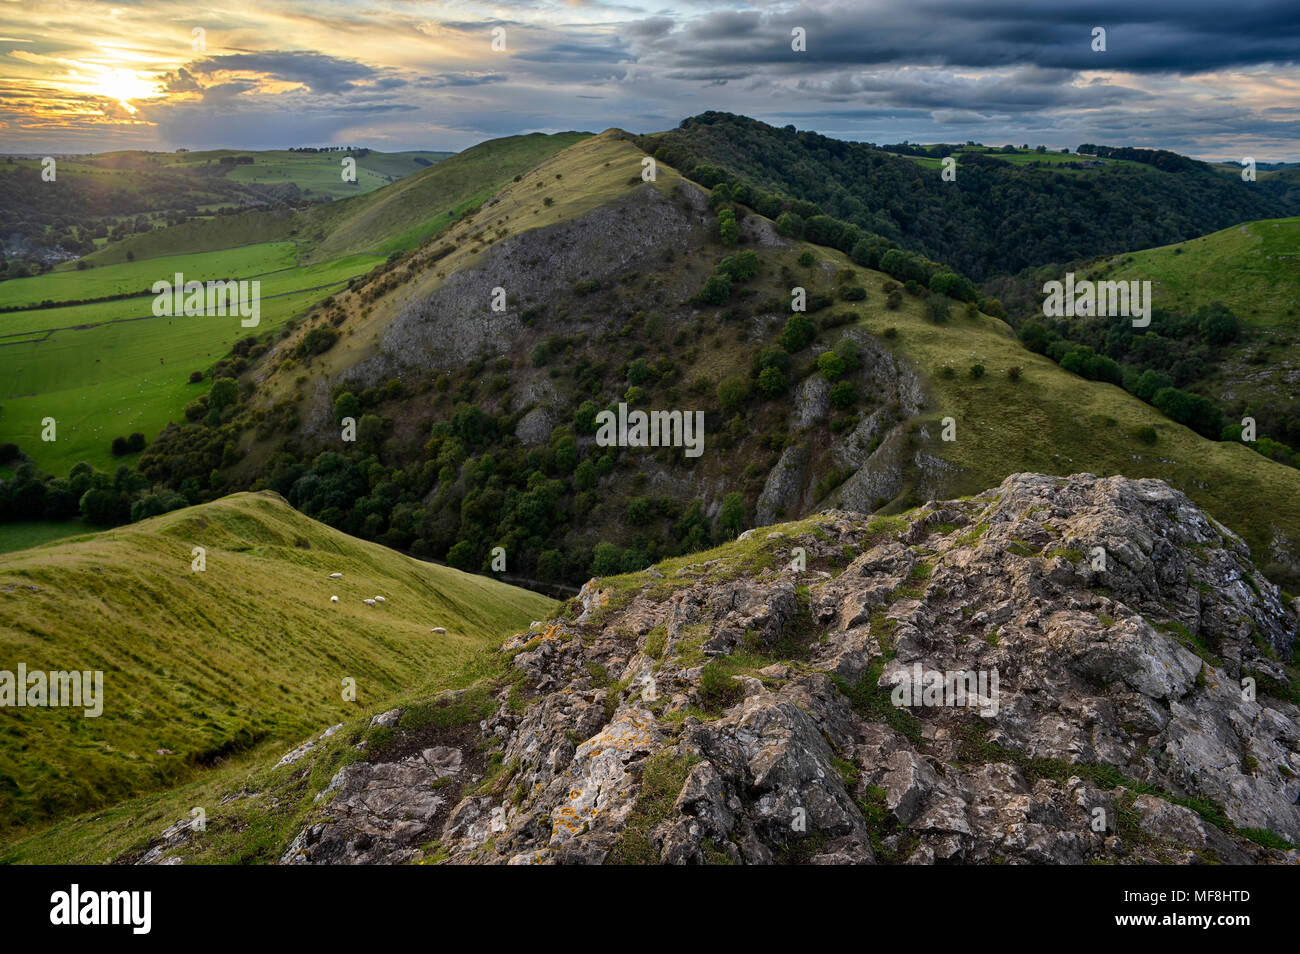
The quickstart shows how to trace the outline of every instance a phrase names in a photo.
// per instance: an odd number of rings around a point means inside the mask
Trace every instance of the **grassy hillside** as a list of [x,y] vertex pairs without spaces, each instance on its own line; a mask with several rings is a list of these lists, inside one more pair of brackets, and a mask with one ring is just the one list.
[[1300,325],[1300,216],[1249,222],[1177,244],[1133,252],[1107,260],[1097,272],[1100,277],[1112,280],[1151,280],[1156,303],[1168,308],[1189,311],[1213,301],[1222,301],[1245,322],[1257,328],[1294,328]]
[[[104,670],[103,716],[86,719],[80,710],[16,708],[6,711],[0,733],[0,830],[30,827],[184,781],[231,754],[270,738],[287,747],[363,708],[372,710],[411,685],[453,670],[481,647],[551,612],[552,602],[531,592],[413,559],[335,531],[299,514],[273,494],[237,494],[211,504],[189,508],[113,531],[83,536],[0,556],[0,654],[7,668]],[[355,679],[357,700],[345,703],[340,694],[343,678]],[[206,547],[206,570],[193,572],[191,551]],[[387,605],[371,608],[362,599],[384,595]]]

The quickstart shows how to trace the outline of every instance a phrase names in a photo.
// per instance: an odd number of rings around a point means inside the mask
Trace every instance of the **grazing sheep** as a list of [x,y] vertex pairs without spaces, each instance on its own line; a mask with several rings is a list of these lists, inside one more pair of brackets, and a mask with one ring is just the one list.
[[369,606],[374,607],[376,604],[375,600],[371,599],[363,599],[363,603]]
[[446,634],[447,630],[442,627],[435,627],[430,630],[431,633],[438,634]]
[[329,575],[329,579],[341,579],[343,575],[341,572],[336,572]]
[[386,603],[386,599],[382,596],[377,595],[373,600],[377,603],[382,604]]
[[338,603],[340,598],[336,595],[332,595],[330,599],[331,603]]

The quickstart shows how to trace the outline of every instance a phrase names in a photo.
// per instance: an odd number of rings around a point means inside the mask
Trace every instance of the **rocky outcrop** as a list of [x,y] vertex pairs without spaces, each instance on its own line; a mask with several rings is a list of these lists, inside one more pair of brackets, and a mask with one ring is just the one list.
[[929,503],[902,517],[874,519],[836,510],[772,531],[757,529],[706,563],[664,566],[613,582],[591,581],[560,617],[508,640],[486,718],[433,732],[394,725],[391,753],[343,766],[282,860],[296,863],[399,862],[425,856],[456,863],[1193,863],[1297,863],[1300,838],[1300,724],[1291,659],[1297,620],[1277,589],[1254,570],[1241,540],[1159,480],[1018,474],[973,499]]

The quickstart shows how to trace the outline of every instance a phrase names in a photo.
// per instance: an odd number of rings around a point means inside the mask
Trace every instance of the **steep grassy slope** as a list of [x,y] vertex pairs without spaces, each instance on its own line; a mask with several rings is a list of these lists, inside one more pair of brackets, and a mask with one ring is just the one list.
[[1136,251],[1104,261],[1096,272],[1104,280],[1152,280],[1156,305],[1188,312],[1213,301],[1222,301],[1246,323],[1255,328],[1295,328],[1300,325],[1300,217],[1249,222],[1174,245]]
[[[97,719],[69,709],[16,708],[6,711],[0,733],[0,829],[34,826],[185,780],[232,753],[268,739],[290,744],[362,707],[379,706],[403,689],[461,665],[475,650],[549,612],[553,602],[525,590],[418,561],[340,533],[300,515],[273,494],[240,494],[122,528],[0,556],[0,655],[7,668],[104,671],[104,710]],[[192,570],[193,547],[206,548],[206,570]],[[344,679],[355,679],[356,702],[343,701]],[[381,608],[361,603],[378,594],[388,599]]]
[[517,175],[585,136],[581,133],[537,134],[490,140],[408,176],[380,190],[300,211],[255,211],[182,225],[126,239],[88,257],[95,264],[122,262],[130,251],[137,260],[192,251],[209,251],[255,242],[291,239],[299,244],[304,260],[319,261],[362,252],[379,254],[412,247],[445,227],[461,210],[483,200]]

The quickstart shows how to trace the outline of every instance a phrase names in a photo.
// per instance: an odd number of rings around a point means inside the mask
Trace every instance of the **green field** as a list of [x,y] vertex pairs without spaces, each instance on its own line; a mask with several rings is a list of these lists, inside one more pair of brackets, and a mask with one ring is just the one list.
[[[102,469],[117,465],[108,448],[113,438],[139,431],[151,439],[169,421],[183,421],[183,407],[204,392],[211,382],[188,384],[191,371],[207,371],[239,338],[270,332],[383,259],[372,255],[355,255],[304,267],[294,267],[293,243],[270,243],[214,253],[181,255],[70,273],[58,273],[2,284],[0,290],[29,281],[63,280],[66,297],[86,296],[86,282],[95,281],[137,288],[181,271],[187,280],[228,277],[260,280],[261,320],[255,328],[242,328],[240,317],[154,317],[152,295],[86,305],[30,310],[0,315],[0,365],[6,370],[0,390],[0,441],[14,441],[45,470],[63,475],[82,459]],[[40,441],[43,418],[57,421],[56,442]]]
[[[0,553],[8,553],[40,545],[80,534],[91,532],[94,528],[89,527],[79,520],[68,521],[31,521],[0,523]],[[0,479],[9,479],[1,474]]]
[[[1129,160],[1109,159],[1099,160],[1095,157],[1055,151],[1040,153],[1032,149],[1018,149],[1013,153],[1002,152],[1000,148],[962,146],[953,149],[952,154],[956,159],[959,168],[962,156],[966,154],[980,154],[1018,165],[1033,166],[1062,167],[1069,163],[1092,162],[1099,164],[1092,170],[1056,168],[1055,172],[1076,173],[1087,171],[1096,171],[1123,166],[1142,168],[1143,164]],[[940,169],[943,161],[938,158],[897,154],[927,168]]]
[[[200,777],[208,766],[257,743],[273,741],[282,751],[335,723],[380,706],[415,684],[451,673],[477,651],[551,613],[555,603],[536,594],[411,558],[333,530],[298,513],[275,495],[243,493],[124,527],[0,556],[0,654],[7,668],[104,671],[104,713],[88,719],[79,708],[12,708],[0,725],[0,830],[15,831]],[[192,547],[206,547],[206,570],[192,571]],[[343,678],[356,679],[356,702],[344,701],[341,688]],[[361,600],[385,595],[384,607],[368,607]]]

